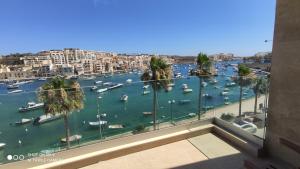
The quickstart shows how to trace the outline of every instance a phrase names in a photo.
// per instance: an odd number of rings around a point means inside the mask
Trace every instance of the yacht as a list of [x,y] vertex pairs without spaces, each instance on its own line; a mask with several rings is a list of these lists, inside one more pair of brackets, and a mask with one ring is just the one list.
[[188,85],[186,84],[182,84],[182,89],[188,89]]
[[132,83],[132,79],[127,79],[126,82],[128,83]]
[[23,118],[19,121],[15,122],[15,125],[21,125],[29,123],[34,119],[29,119]]
[[184,93],[189,93],[193,91],[194,90],[190,89],[186,88],[188,89],[184,89]]
[[89,89],[92,91],[93,91],[97,90],[97,86],[93,86]]
[[108,86],[112,85],[112,82],[106,82],[102,84],[104,85],[102,86]]
[[38,109],[44,107],[44,103],[38,103],[32,102],[28,102],[26,106],[21,106],[23,107],[19,108],[19,112],[24,112],[33,110]]
[[[71,135],[73,136],[69,136],[69,140],[70,142],[79,141],[82,137],[82,135]],[[61,141],[61,142],[66,143],[67,142],[66,138],[62,138]]]
[[207,84],[206,82],[202,82],[201,84],[204,88],[205,86],[206,88]]
[[143,115],[148,116],[148,115],[152,115],[154,113],[150,112],[143,112]]
[[19,85],[15,84],[10,84],[12,85],[8,85],[7,88],[8,90],[12,89],[16,89],[19,88]]
[[121,129],[125,127],[121,124],[116,124],[114,125],[109,125],[108,128],[111,129]]
[[46,81],[48,79],[46,77],[42,77],[37,80],[39,81]]
[[174,87],[176,85],[173,83],[171,83],[166,86],[170,87]]
[[107,121],[98,121],[94,122],[89,122],[89,126],[94,127],[99,127],[99,125],[107,125]]
[[8,93],[8,94],[19,93],[24,91],[22,90],[13,90],[9,92]]
[[148,89],[150,85],[146,85],[142,87],[144,88],[142,89]]
[[144,90],[142,94],[145,95],[149,94],[151,92],[147,90],[145,90],[145,92]]
[[97,84],[95,85],[100,84],[103,82],[101,81],[95,81],[94,84]]
[[121,96],[120,100],[123,101],[127,101],[128,99],[128,95],[125,94]]
[[189,113],[188,116],[191,117],[195,117],[196,115],[196,113]]
[[97,92],[100,93],[106,92],[108,89],[106,88],[102,88],[104,89],[98,89]]
[[230,83],[226,83],[226,85],[224,86],[228,87],[232,87],[236,85],[236,83],[232,82]]
[[4,148],[6,145],[5,143],[0,143],[0,149]]
[[92,80],[96,78],[95,76],[83,76],[82,75],[81,80]]
[[224,96],[228,95],[230,93],[228,92],[224,92],[226,91],[219,93]]
[[224,88],[224,92],[227,92],[231,89],[228,88]]
[[46,114],[42,115],[36,118],[33,123],[34,125],[38,125],[48,122],[56,120],[62,117],[60,114],[53,115],[51,114]]
[[109,90],[121,87],[124,85],[122,83],[118,83],[120,84],[117,84],[107,88]]

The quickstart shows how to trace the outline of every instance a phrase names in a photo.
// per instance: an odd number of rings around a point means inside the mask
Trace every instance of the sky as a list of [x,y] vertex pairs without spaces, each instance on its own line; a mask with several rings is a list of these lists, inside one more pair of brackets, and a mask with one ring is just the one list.
[[228,53],[233,53],[239,56],[249,56],[259,52],[272,51],[272,43],[264,43],[264,40],[272,40],[275,16],[275,0],[0,0],[0,55],[19,52],[37,52],[42,50],[59,49],[74,47],[89,50],[94,50],[121,53],[136,53],[190,55],[195,55],[200,52],[211,54],[223,52]]

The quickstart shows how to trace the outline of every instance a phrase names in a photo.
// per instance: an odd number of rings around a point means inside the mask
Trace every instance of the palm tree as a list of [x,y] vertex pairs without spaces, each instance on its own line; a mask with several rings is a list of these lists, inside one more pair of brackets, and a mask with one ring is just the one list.
[[[150,63],[150,70],[146,70],[141,77],[141,80],[145,82],[146,83],[150,83],[153,89],[153,126],[155,131],[156,129],[156,123],[157,105],[157,91],[162,88],[167,89],[168,85],[171,81],[172,75],[172,70],[170,65],[165,62],[162,58],[154,57],[152,57]],[[150,71],[151,69],[151,73]]]
[[250,75],[251,72],[249,68],[242,64],[241,63],[238,67],[238,77],[239,75],[238,82],[240,87],[240,91],[239,106],[239,116],[241,116],[241,110],[242,102],[243,86],[249,85],[251,82],[249,78],[246,76]]
[[70,132],[68,118],[72,111],[79,110],[83,108],[83,99],[84,95],[79,83],[75,81],[65,80],[65,78],[57,77],[55,77],[49,82],[43,85],[38,92],[39,98],[43,103],[44,101],[44,113],[46,114],[59,115],[63,116],[64,120],[65,134],[66,135],[67,147],[69,150],[70,146],[69,138],[70,136]]
[[255,83],[253,87],[253,92],[255,93],[255,97],[254,112],[256,115],[257,111],[257,104],[258,96],[261,94],[266,94],[267,92],[267,80],[265,78],[261,77],[257,79],[255,79]]
[[197,63],[198,67],[196,73],[195,73],[199,78],[199,88],[198,111],[198,120],[200,120],[201,113],[202,109],[202,95],[203,91],[202,82],[203,78],[205,78],[211,75],[210,70],[211,64],[212,64],[210,60],[207,55],[203,53],[199,53],[197,57]]

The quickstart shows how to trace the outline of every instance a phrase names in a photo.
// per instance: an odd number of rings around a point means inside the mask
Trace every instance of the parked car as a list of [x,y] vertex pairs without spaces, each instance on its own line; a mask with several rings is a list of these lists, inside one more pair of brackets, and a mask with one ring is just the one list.
[[246,131],[251,133],[255,133],[257,130],[257,126],[255,124],[248,122],[244,120],[236,120],[233,124],[233,125],[242,129]]

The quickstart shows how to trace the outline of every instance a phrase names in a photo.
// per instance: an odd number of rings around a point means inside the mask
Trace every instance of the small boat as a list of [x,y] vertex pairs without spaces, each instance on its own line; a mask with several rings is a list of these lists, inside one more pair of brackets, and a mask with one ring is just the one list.
[[244,92],[243,95],[248,95],[248,93],[246,92]]
[[5,143],[0,143],[0,149],[4,148],[6,145]]
[[94,84],[101,84],[103,82],[101,81],[95,81]]
[[100,93],[106,92],[108,89],[106,88],[102,88],[104,89],[98,89],[97,92]]
[[97,86],[93,86],[89,89],[92,91],[93,91],[97,90]]
[[[69,141],[71,142],[78,141],[83,137],[80,135],[71,135],[73,136],[69,136]],[[66,138],[63,138],[62,137],[61,142],[66,143],[67,141],[67,139]]]
[[102,84],[104,85],[102,86],[108,86],[112,85],[112,82],[106,82]]
[[109,125],[108,128],[111,129],[120,129],[124,128],[124,126],[120,124],[117,124],[113,125]]
[[172,91],[173,88],[172,87],[168,87],[164,90],[167,92]]
[[146,85],[142,87],[144,88],[142,89],[148,89],[150,85]]
[[224,97],[224,100],[229,100],[229,97]]
[[188,85],[186,84],[182,84],[182,89],[188,89]]
[[204,88],[205,86],[206,88],[207,84],[206,82],[202,82],[201,84]]
[[117,84],[107,88],[109,90],[121,87],[124,85],[122,83],[118,83],[120,84]]
[[189,113],[188,116],[191,117],[195,117],[196,115],[196,113]]
[[89,126],[94,127],[99,127],[99,125],[107,125],[107,121],[99,121],[101,122],[97,121],[95,122],[89,122]]
[[96,76],[83,76],[82,75],[81,80],[92,80],[96,78]]
[[229,94],[229,92],[222,92],[219,94],[224,96]]
[[210,81],[211,84],[215,84],[219,82],[215,79],[214,79]]
[[15,122],[15,125],[21,125],[29,123],[34,119],[29,119],[23,118],[19,121]]
[[37,80],[39,81],[46,81],[48,79],[46,77],[42,77]]
[[232,87],[236,85],[236,83],[232,82],[230,83],[226,83],[226,85],[224,86],[228,87]]
[[38,103],[32,102],[28,102],[27,105],[20,108],[19,107],[19,112],[24,112],[38,109],[44,107],[44,103]]
[[228,88],[224,88],[224,92],[227,92],[231,89]]
[[225,105],[229,105],[231,103],[229,102],[224,102]]
[[7,88],[8,90],[12,89],[16,89],[19,88],[19,85],[15,84],[10,84],[12,85],[8,85]]
[[184,89],[183,93],[184,92],[185,93],[189,93],[193,91],[192,89]]
[[151,92],[147,90],[145,90],[145,92],[144,90],[142,94],[145,95],[149,94]]
[[44,114],[46,115],[42,115],[36,118],[33,123],[34,125],[38,125],[52,121],[59,119],[62,117],[60,114],[53,115],[51,114]]
[[148,116],[148,115],[152,115],[154,113],[150,112],[143,112],[143,115]]
[[19,93],[24,91],[22,90],[15,90],[8,92],[8,94]]
[[128,83],[132,83],[132,79],[127,79],[126,82]]
[[125,94],[121,96],[120,100],[123,101],[127,101],[128,99],[128,95]]
[[[107,114],[105,113],[101,114],[100,113],[100,117],[104,118],[107,117]],[[99,118],[99,115],[95,116],[98,118]]]
[[[161,120],[156,120],[156,123],[161,123],[163,121]],[[153,124],[154,121],[150,121],[152,122],[148,122],[151,124]]]
[[170,83],[166,86],[170,87],[174,87],[176,85],[174,83]]
[[186,104],[191,102],[191,100],[180,100],[179,103],[182,104]]

